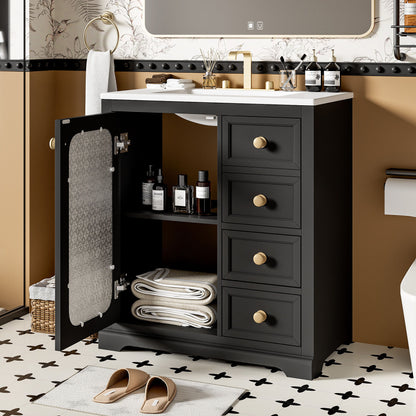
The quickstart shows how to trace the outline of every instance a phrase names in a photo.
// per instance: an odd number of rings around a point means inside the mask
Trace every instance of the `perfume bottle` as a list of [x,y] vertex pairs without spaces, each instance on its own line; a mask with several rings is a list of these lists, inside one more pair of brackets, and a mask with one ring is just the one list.
[[178,185],[172,187],[172,200],[173,212],[176,213],[191,214],[194,212],[193,193],[193,187],[187,185],[187,175],[183,174],[178,174]]
[[147,209],[151,209],[152,205],[152,193],[153,187],[155,183],[155,175],[154,170],[152,165],[148,165],[146,175],[142,182],[142,203],[143,207]]
[[196,184],[196,210],[198,215],[209,215],[210,213],[211,200],[210,193],[210,182],[208,179],[208,171],[198,171],[198,180]]
[[156,182],[153,186],[152,193],[152,211],[163,212],[166,210],[167,192],[167,186],[163,183],[163,179],[162,170],[158,168],[158,173],[156,178]]
[[339,92],[341,88],[341,70],[340,66],[336,63],[336,59],[334,55],[334,49],[332,49],[332,59],[330,63],[325,67],[324,72],[324,87],[325,91],[330,92]]
[[317,58],[315,53],[315,49],[313,49],[313,59],[305,69],[305,87],[307,91],[314,92],[318,92],[322,90],[321,66],[317,62]]

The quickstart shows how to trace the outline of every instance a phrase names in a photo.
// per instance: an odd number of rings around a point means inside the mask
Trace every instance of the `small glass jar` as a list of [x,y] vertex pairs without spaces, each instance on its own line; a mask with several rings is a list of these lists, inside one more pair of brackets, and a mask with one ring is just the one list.
[[287,71],[286,70],[282,70],[281,72],[280,70],[280,90],[287,91],[292,91],[297,88],[296,87],[296,81],[297,83],[296,76],[296,72],[295,70],[291,70]]
[[205,89],[216,89],[216,76],[212,73],[208,73],[207,71],[203,77],[202,88]]

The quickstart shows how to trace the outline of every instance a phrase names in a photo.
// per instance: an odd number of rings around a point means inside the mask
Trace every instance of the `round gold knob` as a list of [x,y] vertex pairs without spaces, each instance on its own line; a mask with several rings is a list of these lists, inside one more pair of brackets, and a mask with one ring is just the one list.
[[51,150],[55,150],[55,139],[54,137],[50,139],[49,142],[49,147]]
[[262,265],[266,263],[268,258],[266,254],[262,252],[257,252],[253,257],[253,262],[257,265]]
[[268,201],[266,196],[262,194],[258,194],[260,195],[256,195],[253,199],[253,204],[257,207],[262,207],[266,205]]
[[267,313],[262,310],[259,310],[253,314],[253,320],[258,324],[260,324],[266,321],[267,319]]
[[268,142],[266,138],[262,136],[257,136],[253,141],[253,146],[257,149],[263,149],[266,147],[267,147]]

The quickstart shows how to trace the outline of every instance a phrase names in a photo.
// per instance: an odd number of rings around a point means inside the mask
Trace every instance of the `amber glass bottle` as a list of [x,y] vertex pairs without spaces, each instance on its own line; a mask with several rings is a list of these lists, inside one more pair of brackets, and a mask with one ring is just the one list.
[[198,171],[198,180],[196,184],[196,211],[198,215],[209,215],[211,211],[210,182],[208,179],[208,171]]

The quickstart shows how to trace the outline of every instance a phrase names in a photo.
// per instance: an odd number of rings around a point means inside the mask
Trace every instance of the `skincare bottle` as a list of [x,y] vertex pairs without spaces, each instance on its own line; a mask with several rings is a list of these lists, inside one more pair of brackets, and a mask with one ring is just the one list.
[[198,180],[196,184],[196,211],[198,215],[209,215],[211,206],[210,191],[210,182],[208,179],[208,171],[198,171]]
[[309,63],[305,70],[305,86],[307,91],[313,92],[317,92],[321,91],[322,85],[321,70],[321,66],[317,62],[317,58],[315,53],[315,49],[313,49],[313,61]]
[[178,174],[178,185],[172,187],[172,200],[173,212],[175,213],[192,214],[194,210],[193,193],[193,187],[187,185],[187,175],[183,174]]
[[152,193],[153,187],[155,183],[155,177],[154,170],[152,165],[148,165],[146,175],[142,182],[142,204],[144,208],[151,209],[152,205]]
[[336,63],[336,59],[334,55],[334,49],[332,49],[332,61],[325,67],[324,72],[324,88],[326,92],[339,92],[341,88],[341,73],[340,66]]
[[167,186],[163,183],[163,179],[162,170],[158,168],[158,173],[156,178],[156,182],[153,186],[152,195],[152,211],[163,212],[166,210],[167,192]]
[[[405,0],[404,9],[404,24],[407,26],[415,26],[416,24],[416,0]],[[416,33],[416,28],[408,28],[408,27],[404,29],[404,32],[409,33]]]

